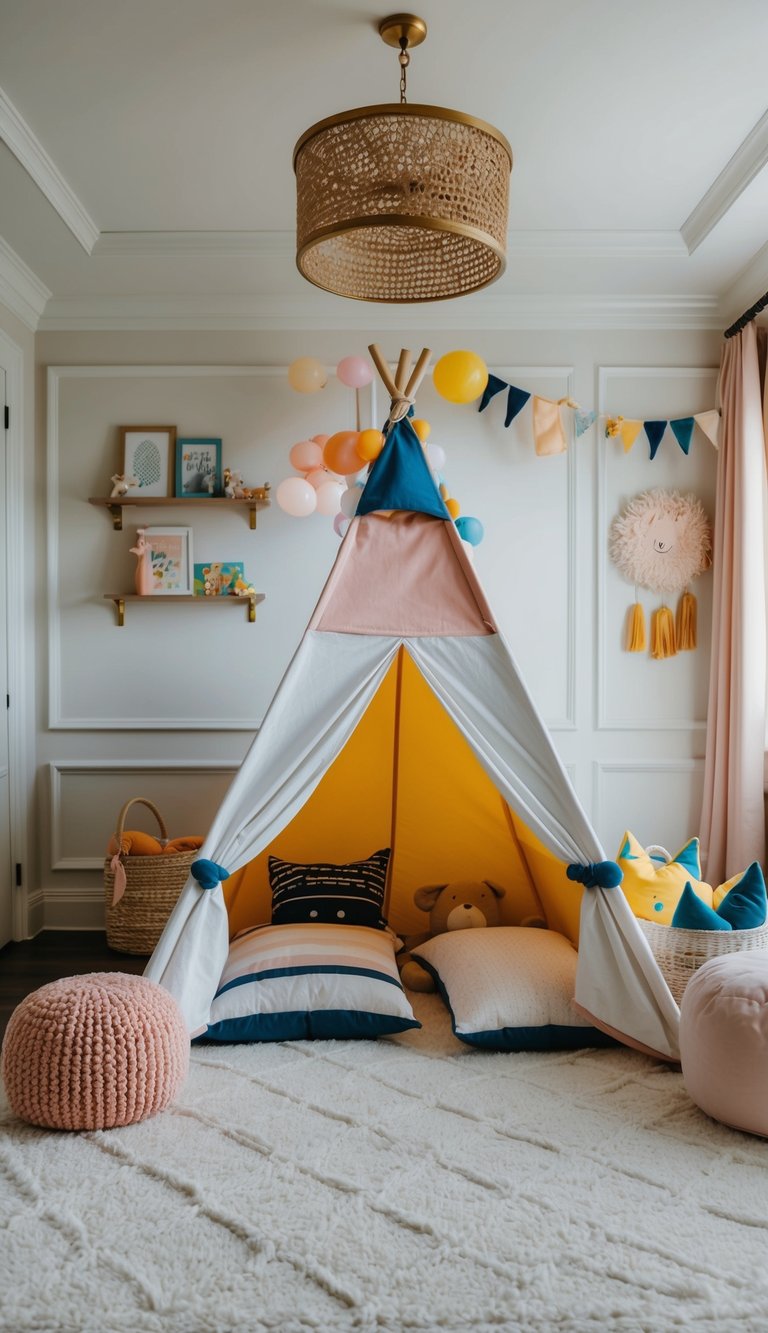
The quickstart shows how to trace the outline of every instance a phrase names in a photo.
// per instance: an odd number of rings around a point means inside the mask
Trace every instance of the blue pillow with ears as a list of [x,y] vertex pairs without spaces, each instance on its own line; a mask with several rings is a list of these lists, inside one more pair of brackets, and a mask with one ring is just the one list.
[[721,930],[729,931],[733,929],[731,922],[720,915],[698,897],[694,892],[690,883],[686,883],[685,887],[676,907],[671,922],[671,927],[695,930]]
[[715,891],[715,898],[717,915],[729,922],[733,929],[740,930],[754,928],[764,925],[768,916],[768,899],[764,877],[759,862],[755,861],[738,877],[727,886],[724,896],[719,896],[721,891]]

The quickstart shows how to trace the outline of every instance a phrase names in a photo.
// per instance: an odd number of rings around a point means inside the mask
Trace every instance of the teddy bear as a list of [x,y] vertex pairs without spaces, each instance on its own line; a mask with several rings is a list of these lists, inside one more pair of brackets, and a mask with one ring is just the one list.
[[501,925],[499,905],[507,890],[490,880],[474,881],[467,880],[422,886],[414,892],[414,903],[419,909],[429,914],[429,930],[419,934],[405,936],[405,949],[398,954],[397,960],[403,984],[412,991],[434,992],[435,984],[430,974],[410,955],[412,950],[430,938],[446,931]]

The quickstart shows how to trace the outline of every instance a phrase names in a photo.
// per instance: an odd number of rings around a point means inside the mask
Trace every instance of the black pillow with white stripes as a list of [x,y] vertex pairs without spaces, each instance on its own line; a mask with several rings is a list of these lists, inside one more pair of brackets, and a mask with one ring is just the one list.
[[307,923],[344,924],[382,929],[387,928],[382,914],[390,847],[376,852],[364,860],[343,864],[320,863],[314,864],[292,863],[270,855],[268,865],[270,885],[272,892],[272,925]]

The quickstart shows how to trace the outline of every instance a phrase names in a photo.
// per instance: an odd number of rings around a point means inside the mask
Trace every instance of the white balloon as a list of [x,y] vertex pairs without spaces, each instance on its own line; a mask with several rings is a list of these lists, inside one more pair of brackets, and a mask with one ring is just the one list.
[[288,514],[295,517],[304,517],[314,512],[317,507],[317,494],[314,488],[302,477],[295,476],[284,479],[277,487],[276,496],[278,505]]
[[425,452],[430,465],[435,471],[440,472],[444,466],[446,461],[446,455],[444,450],[439,444],[427,443]]
[[335,517],[333,521],[333,528],[335,533],[341,538],[343,538],[350,525],[350,522],[340,511]]
[[326,481],[316,490],[317,504],[317,512],[324,515],[333,516],[339,512],[343,496],[347,493],[343,485],[334,481]]
[[342,493],[340,505],[341,511],[346,517],[351,519],[355,515],[362,492],[363,488],[359,485],[347,489]]

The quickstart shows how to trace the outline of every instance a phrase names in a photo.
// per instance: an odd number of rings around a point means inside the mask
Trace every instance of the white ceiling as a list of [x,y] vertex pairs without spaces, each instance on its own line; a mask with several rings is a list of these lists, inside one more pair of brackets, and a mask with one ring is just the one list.
[[[370,321],[370,313],[311,289],[294,271],[292,145],[308,124],[340,109],[397,98],[397,58],[377,37],[377,21],[390,10],[371,0],[94,0],[0,0],[0,298],[44,327],[204,323],[211,325]],[[514,149],[507,273],[494,288],[455,304],[456,322],[531,325],[573,321],[717,326],[768,287],[768,149],[765,79],[768,13],[766,0],[535,0],[419,0],[430,37],[412,56],[409,99],[458,107],[498,125]]]

